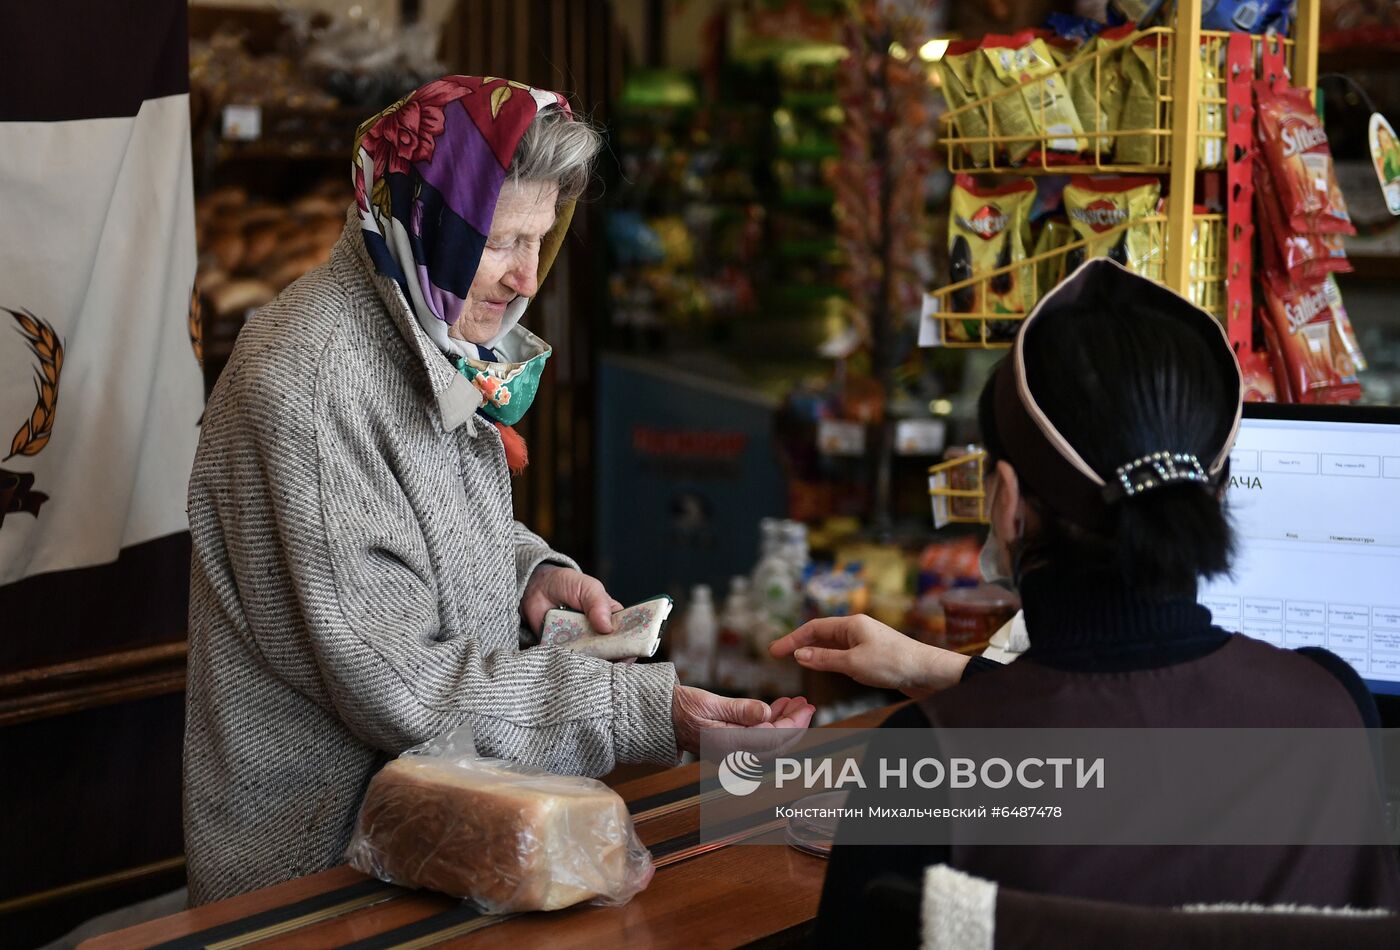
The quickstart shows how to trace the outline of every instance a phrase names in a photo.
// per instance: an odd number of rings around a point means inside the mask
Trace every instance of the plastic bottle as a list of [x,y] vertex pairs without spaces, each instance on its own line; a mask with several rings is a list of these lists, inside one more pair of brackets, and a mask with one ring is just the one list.
[[677,677],[682,684],[696,686],[708,686],[714,683],[716,655],[719,632],[719,627],[709,586],[700,584],[693,587],[690,601],[683,619],[683,639],[680,650],[675,651],[672,660],[677,670]]
[[750,652],[750,633],[754,620],[750,597],[750,585],[747,577],[736,576],[731,579],[729,593],[719,620],[718,645],[715,656],[715,682],[722,691],[744,694],[753,688],[753,663]]

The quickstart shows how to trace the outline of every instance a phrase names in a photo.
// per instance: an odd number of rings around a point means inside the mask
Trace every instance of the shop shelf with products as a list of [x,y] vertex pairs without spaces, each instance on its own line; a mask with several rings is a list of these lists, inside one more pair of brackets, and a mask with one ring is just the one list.
[[[940,136],[950,170],[969,175],[1133,174],[1158,176],[1164,180],[1165,207],[1131,221],[1131,227],[1149,230],[1155,249],[1139,269],[1221,317],[1241,350],[1251,346],[1253,309],[1249,285],[1252,220],[1248,160],[1250,120],[1249,82],[1289,70],[1295,85],[1311,87],[1316,83],[1318,0],[1300,0],[1291,38],[1201,30],[1202,0],[1182,0],[1167,25],[1102,34],[1093,46],[984,96],[961,101],[942,116]],[[926,333],[924,343],[956,347],[1004,348],[1029,307],[1064,274],[1063,263],[1084,246],[1083,241],[1021,259],[933,291],[925,297],[925,326],[944,329],[959,319],[976,332],[966,334]],[[976,291],[998,277],[1005,279],[1025,272],[1031,281],[1024,307],[1005,312],[950,313],[955,304],[987,299]],[[1123,94],[1109,80],[1114,57],[1131,57],[1141,87],[1131,118],[1115,124],[1104,119],[1115,112],[1109,97]],[[1200,173],[1223,170],[1227,181],[1224,213],[1201,214],[1195,197]],[[1057,124],[1051,113],[1057,101],[1072,100],[1090,118],[1076,125]]]

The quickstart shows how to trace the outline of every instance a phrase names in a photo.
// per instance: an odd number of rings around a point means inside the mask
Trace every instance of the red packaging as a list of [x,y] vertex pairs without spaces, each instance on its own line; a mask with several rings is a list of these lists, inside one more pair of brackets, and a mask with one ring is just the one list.
[[1271,324],[1276,332],[1288,389],[1293,401],[1304,403],[1328,403],[1349,402],[1361,396],[1356,367],[1339,330],[1324,282],[1297,284],[1281,274],[1266,272],[1263,282],[1265,303],[1267,310],[1266,328]]
[[1260,306],[1259,313],[1266,347],[1265,354],[1267,363],[1273,375],[1275,398],[1279,403],[1292,403],[1296,401],[1290,387],[1280,338],[1267,307]]
[[1269,353],[1261,352],[1246,352],[1239,359],[1244,385],[1244,402],[1275,403],[1279,401],[1273,369],[1270,363]]
[[1258,120],[1257,135],[1260,147],[1266,157],[1287,220],[1296,233],[1355,234],[1344,199],[1338,185],[1326,134],[1307,90],[1289,87],[1276,88],[1266,80],[1254,83]]
[[1262,242],[1267,259],[1273,262],[1274,269],[1286,270],[1293,280],[1316,281],[1329,273],[1350,272],[1353,266],[1348,262],[1341,234],[1316,234],[1295,232],[1284,216],[1267,162],[1256,152],[1254,168],[1256,178],[1255,195],[1259,223],[1263,232]]

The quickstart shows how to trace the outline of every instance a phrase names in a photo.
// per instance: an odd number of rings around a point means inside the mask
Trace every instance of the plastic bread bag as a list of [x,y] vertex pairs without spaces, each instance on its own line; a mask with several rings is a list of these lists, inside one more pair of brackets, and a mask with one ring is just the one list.
[[[981,188],[971,176],[958,175],[951,193],[949,228],[950,280],[954,283],[978,277],[1026,258],[1030,239],[1029,215],[1037,192],[1032,179],[1020,179],[999,187]],[[976,283],[952,295],[951,310],[964,313],[1022,313],[1034,305],[1034,269],[1028,265],[984,282]],[[980,321],[969,320],[947,324],[949,338],[960,343],[982,340]],[[1019,325],[1011,321],[992,321],[987,328],[989,341],[1010,341]]]
[[[949,44],[944,56],[937,62],[937,69],[944,97],[950,110],[955,110],[981,97],[973,78],[975,69],[981,68],[981,57],[977,41],[956,41]],[[966,138],[985,138],[990,134],[984,106],[970,109],[956,117],[956,136]],[[963,146],[971,161],[978,167],[990,165],[991,147],[989,143],[983,142]]]
[[1007,144],[1007,156],[1013,165],[1021,163],[1038,145],[1033,137],[1041,137],[1049,151],[1074,154],[1086,150],[1088,143],[1056,60],[1045,41],[1032,30],[1009,36],[990,34],[982,40],[981,51],[989,68],[976,75],[979,91],[986,97],[1007,89],[1016,90],[991,100],[998,135],[1021,139]]
[[1065,271],[1072,272],[1087,258],[1105,256],[1140,274],[1151,277],[1149,265],[1164,258],[1164,249],[1158,245],[1156,231],[1149,225],[1131,227],[1113,234],[1108,234],[1122,224],[1154,214],[1158,206],[1161,186],[1157,178],[1148,176],[1104,179],[1076,175],[1062,192],[1065,209],[1076,238],[1088,241],[1087,247],[1070,252]]
[[1267,81],[1257,81],[1254,85],[1257,108],[1257,131],[1260,147],[1266,158],[1287,220],[1295,232],[1346,234],[1355,233],[1336,175],[1325,129],[1315,110],[1308,90],[1289,87],[1277,88]]
[[649,884],[654,871],[650,852],[641,844],[623,799],[601,782],[583,777],[564,776],[477,754],[467,725],[410,749],[390,762],[373,777],[366,792],[346,856],[351,867],[390,883],[435,890],[470,901],[487,913],[555,910],[585,901],[605,905],[623,905]]

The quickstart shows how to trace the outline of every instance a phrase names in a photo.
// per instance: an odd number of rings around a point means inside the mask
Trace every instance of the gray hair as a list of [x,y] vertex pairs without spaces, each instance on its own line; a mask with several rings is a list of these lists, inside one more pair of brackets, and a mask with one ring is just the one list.
[[593,163],[603,144],[602,135],[584,119],[576,117],[572,119],[559,107],[551,106],[541,110],[527,129],[516,151],[508,172],[508,180],[515,184],[531,181],[554,181],[559,184],[559,202],[577,199],[582,195],[591,178]]

